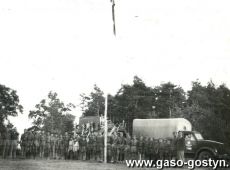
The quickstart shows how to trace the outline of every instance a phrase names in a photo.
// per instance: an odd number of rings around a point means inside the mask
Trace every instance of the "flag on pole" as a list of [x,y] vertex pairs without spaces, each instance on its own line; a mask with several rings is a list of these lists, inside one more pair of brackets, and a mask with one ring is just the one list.
[[111,0],[112,6],[112,13],[113,27],[113,33],[115,37],[116,35],[116,31],[115,18],[115,0]]

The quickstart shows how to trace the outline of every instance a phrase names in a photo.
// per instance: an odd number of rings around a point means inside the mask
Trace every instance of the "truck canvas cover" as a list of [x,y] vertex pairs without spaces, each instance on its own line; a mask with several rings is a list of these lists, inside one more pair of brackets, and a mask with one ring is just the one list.
[[152,137],[156,139],[163,138],[172,138],[173,136],[173,132],[184,131],[191,131],[192,129],[191,123],[187,120],[183,118],[173,118],[169,119],[134,119],[133,124],[133,135],[140,136],[145,136]]

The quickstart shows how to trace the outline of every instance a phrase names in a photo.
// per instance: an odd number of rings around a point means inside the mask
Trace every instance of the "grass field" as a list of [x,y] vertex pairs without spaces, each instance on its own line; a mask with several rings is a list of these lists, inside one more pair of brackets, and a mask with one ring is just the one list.
[[[133,170],[137,169],[141,170],[152,169],[154,168],[129,168],[124,164],[108,164],[91,162],[75,161],[54,160],[53,160],[0,160],[0,170],[128,170],[132,169]],[[172,169],[177,170],[183,170],[183,168],[177,168],[173,168]],[[202,170],[202,168],[199,168],[199,170]],[[166,168],[167,169],[171,169],[171,168]],[[186,168],[184,168],[184,169],[188,169]]]

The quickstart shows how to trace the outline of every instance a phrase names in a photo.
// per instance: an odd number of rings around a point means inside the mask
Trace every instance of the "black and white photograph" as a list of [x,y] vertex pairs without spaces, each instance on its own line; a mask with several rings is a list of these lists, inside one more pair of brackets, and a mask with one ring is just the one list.
[[226,0],[219,1],[215,0],[0,0],[0,170],[107,170],[152,169],[187,170],[196,169],[203,170],[230,169],[230,1]]

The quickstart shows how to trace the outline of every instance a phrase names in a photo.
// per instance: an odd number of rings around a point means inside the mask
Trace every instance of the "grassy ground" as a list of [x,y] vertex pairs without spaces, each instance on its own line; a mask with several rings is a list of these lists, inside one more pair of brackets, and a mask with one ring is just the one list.
[[[128,170],[132,169],[133,170],[137,169],[145,170],[154,169],[152,168],[129,168],[124,164],[108,164],[91,162],[75,161],[54,160],[53,160],[0,160],[0,170]],[[174,168],[172,169],[176,170],[183,170],[183,168],[178,168],[180,169]],[[200,168],[199,168],[199,170],[204,170]],[[167,169],[171,169],[172,168],[165,168]],[[184,168],[184,169],[188,169],[186,168]]]
[[121,164],[109,164],[90,162],[74,161],[54,160],[0,160],[0,170],[118,170],[122,169],[123,170],[129,169],[131,168],[127,168],[125,165]]

